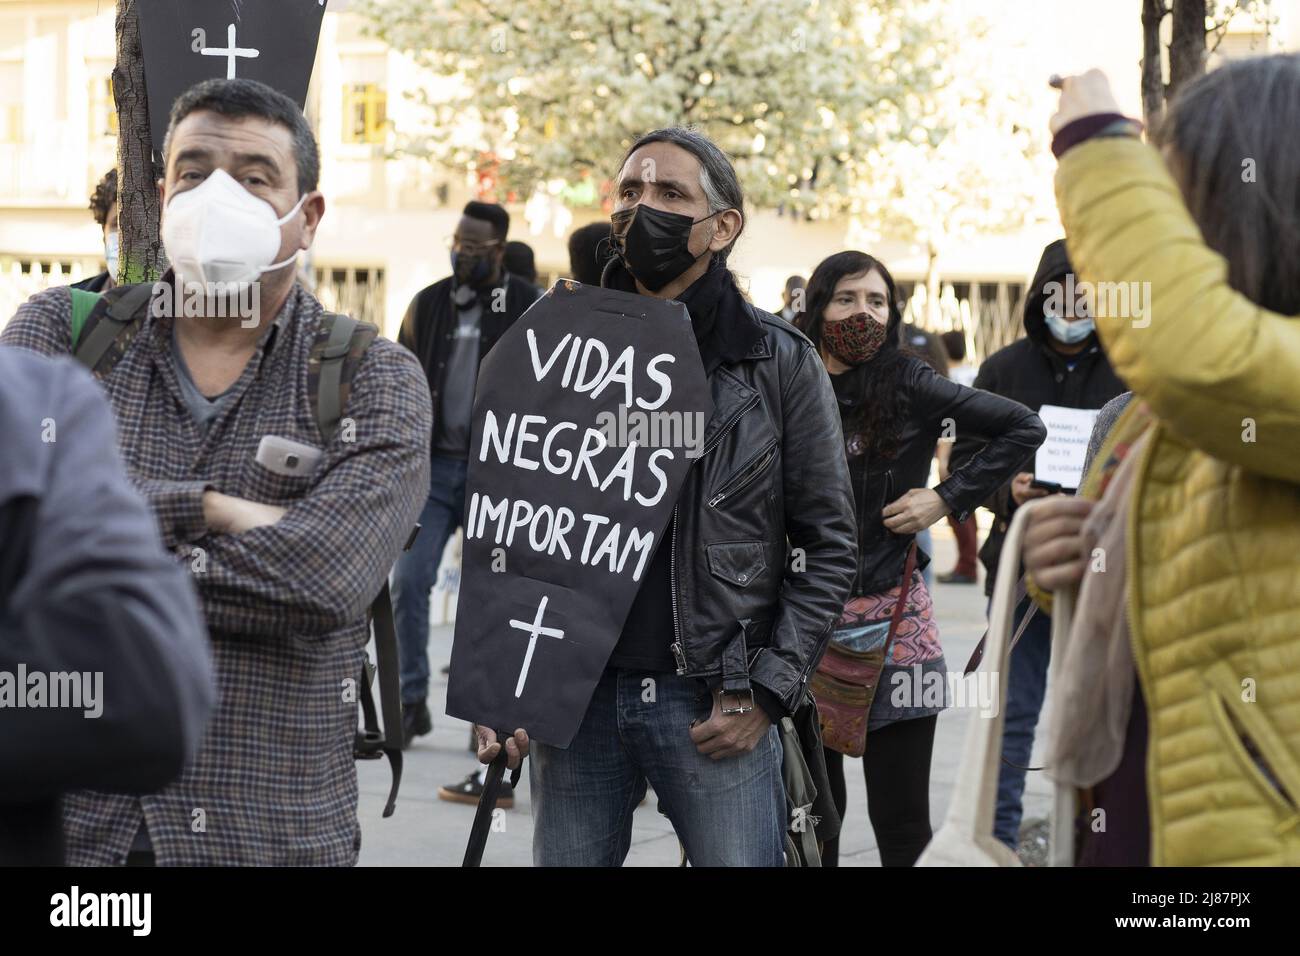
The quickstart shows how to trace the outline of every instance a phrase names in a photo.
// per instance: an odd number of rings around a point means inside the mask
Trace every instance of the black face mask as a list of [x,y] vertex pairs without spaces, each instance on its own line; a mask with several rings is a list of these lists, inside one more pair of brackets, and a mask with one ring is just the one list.
[[490,257],[486,255],[473,256],[453,251],[450,255],[453,274],[457,283],[461,285],[468,285],[477,289],[486,286],[492,274],[494,265]]
[[613,242],[625,266],[641,284],[652,292],[657,292],[676,279],[693,266],[704,253],[694,257],[689,251],[688,242],[692,226],[713,217],[717,212],[700,220],[641,204],[612,214]]

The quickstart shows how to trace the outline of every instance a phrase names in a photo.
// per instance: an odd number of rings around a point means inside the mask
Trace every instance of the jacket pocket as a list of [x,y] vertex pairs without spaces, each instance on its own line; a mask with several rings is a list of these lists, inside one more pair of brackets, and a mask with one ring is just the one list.
[[774,441],[754,456],[720,484],[711,496],[708,502],[709,507],[717,507],[723,500],[736,494],[763,474],[776,458],[777,451],[776,442]]
[[307,495],[318,481],[315,472],[299,475],[284,475],[271,470],[256,460],[251,460],[244,472],[243,486],[240,490],[240,496],[264,503],[285,506],[294,503]]
[[1228,751],[1272,807],[1287,819],[1296,818],[1300,811],[1300,770],[1291,754],[1287,752],[1286,741],[1278,735],[1257,704],[1241,700],[1241,687],[1231,666],[1225,661],[1220,661],[1207,670],[1202,678],[1208,687],[1211,714]]
[[742,541],[711,544],[706,547],[707,558],[710,571],[714,576],[739,587],[746,587],[766,570],[765,545],[760,541]]

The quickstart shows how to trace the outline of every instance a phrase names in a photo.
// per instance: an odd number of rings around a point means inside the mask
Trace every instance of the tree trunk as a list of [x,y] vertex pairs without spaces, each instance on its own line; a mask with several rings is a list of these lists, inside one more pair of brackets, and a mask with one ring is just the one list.
[[159,235],[160,207],[156,183],[163,171],[154,163],[143,58],[135,0],[118,0],[115,26],[117,38],[117,59],[112,78],[118,121],[118,142],[119,260],[117,281],[124,284],[156,280],[167,263]]
[[939,251],[932,243],[927,246],[928,255],[925,281],[926,295],[924,327],[928,330],[938,330],[940,322],[940,287],[941,275],[938,265]]
[[1169,50],[1170,58],[1170,81],[1166,99],[1172,99],[1185,83],[1203,74],[1206,66],[1206,0],[1173,0],[1172,17],[1172,36]]
[[1143,0],[1142,16],[1143,46],[1141,85],[1144,124],[1149,132],[1155,132],[1163,117],[1165,87],[1163,79],[1160,34],[1161,25],[1168,11],[1164,0]]

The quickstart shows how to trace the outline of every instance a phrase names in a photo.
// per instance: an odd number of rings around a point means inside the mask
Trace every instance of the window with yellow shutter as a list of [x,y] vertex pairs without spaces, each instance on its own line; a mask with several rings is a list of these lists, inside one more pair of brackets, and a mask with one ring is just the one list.
[[89,82],[89,134],[92,141],[104,137],[116,138],[118,131],[118,117],[113,92],[111,75],[92,78]]
[[355,83],[345,85],[343,96],[342,125],[344,143],[371,144],[383,144],[386,131],[386,91],[376,83]]

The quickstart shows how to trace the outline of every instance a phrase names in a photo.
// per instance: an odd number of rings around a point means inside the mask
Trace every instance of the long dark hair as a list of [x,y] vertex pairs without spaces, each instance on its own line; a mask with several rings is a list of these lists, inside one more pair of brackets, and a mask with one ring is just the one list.
[[742,221],[740,229],[727,247],[713,254],[714,259],[725,263],[745,229],[744,192],[735,168],[728,156],[709,138],[695,129],[677,126],[658,129],[642,135],[626,151],[615,173],[615,181],[630,157],[643,146],[660,142],[669,143],[683,149],[695,157],[700,164],[700,182],[711,214],[734,208],[740,213]]
[[825,309],[830,303],[837,285],[843,278],[862,276],[874,271],[879,274],[887,287],[889,316],[884,344],[871,360],[845,373],[850,379],[845,383],[853,394],[854,405],[844,421],[846,447],[850,458],[865,453],[875,458],[893,458],[897,452],[908,409],[906,397],[899,386],[906,359],[900,348],[902,318],[895,281],[883,263],[868,254],[858,251],[844,251],[828,257],[816,267],[806,287],[802,328],[820,352]]
[[1284,315],[1300,314],[1300,123],[1300,55],[1288,54],[1246,59],[1226,64],[1186,85],[1175,97],[1158,138],[1172,148],[1171,167],[1189,209],[1208,245],[1227,259],[1229,285],[1259,306]]

